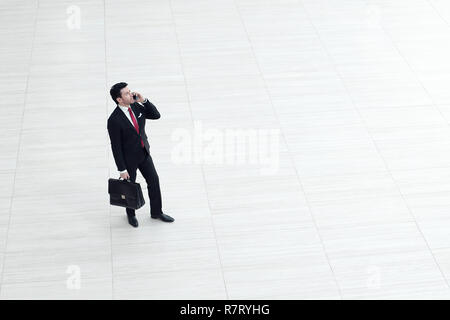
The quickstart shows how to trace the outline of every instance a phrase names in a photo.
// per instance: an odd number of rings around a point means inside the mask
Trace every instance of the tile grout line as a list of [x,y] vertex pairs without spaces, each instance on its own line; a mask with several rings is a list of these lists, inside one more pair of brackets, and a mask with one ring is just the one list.
[[[48,279],[46,280],[30,280],[32,281],[23,280],[6,282],[5,285],[13,285],[34,284],[39,284],[41,283],[46,284],[51,283],[60,284],[64,280],[58,279]],[[187,269],[182,269],[164,270],[164,273],[174,274],[178,274],[182,272],[200,272],[198,267],[197,266]],[[147,275],[153,275],[157,276],[157,275],[161,274],[161,271],[153,271],[147,272],[136,272],[132,274],[140,276],[144,274]],[[91,281],[100,280],[104,278],[92,275],[83,279],[86,280]],[[216,268],[209,267],[201,269],[201,271],[215,271],[218,269]],[[121,272],[123,273],[119,273],[119,277],[125,277],[130,274],[126,272]],[[100,298],[96,300],[105,300],[104,298]],[[38,298],[33,300],[39,300]],[[63,300],[68,300],[66,299],[60,299]],[[110,298],[106,300],[111,300]],[[123,300],[122,298],[118,300]]]
[[433,1],[428,0],[424,0],[432,7],[433,10],[448,27],[450,27],[450,25],[448,21],[442,16],[432,2]]
[[[439,105],[428,91],[425,86],[422,82],[414,69],[410,64],[408,60],[404,57],[397,45],[395,43],[390,35],[381,24],[380,24],[383,29],[384,33],[386,33],[388,36],[390,40],[397,50],[402,58],[404,59],[408,66],[414,74],[416,77],[418,81],[426,93],[430,98],[433,104],[450,127],[450,123],[444,115],[438,105]],[[450,27],[450,25],[447,20],[443,17],[435,7],[430,0],[426,0],[426,2],[430,5],[432,9],[439,17],[444,23],[448,27]]]
[[2,268],[0,278],[0,296],[1,298],[5,266],[6,266],[6,256],[8,239],[11,221],[13,201],[14,201],[14,194],[16,178],[18,167],[17,165],[19,160],[20,148],[21,144],[23,127],[24,117],[26,107],[28,90],[29,81],[30,77],[32,60],[35,42],[39,9],[39,0],[37,0],[36,3],[35,13],[35,17],[33,25],[33,34],[28,66],[28,71],[25,88],[24,95],[24,99],[23,108],[20,127],[19,140],[17,149],[16,162],[16,166],[14,172],[14,176],[12,188],[12,194],[10,198],[10,206],[9,211],[8,224],[5,237],[5,245],[4,249],[3,256]]
[[[390,41],[400,57],[402,58],[410,70],[415,76],[416,80],[420,85],[426,94],[430,99],[432,101],[433,105],[441,115],[444,120],[446,121],[448,126],[450,126],[450,122],[448,122],[447,118],[443,115],[434,98],[428,91],[418,75],[415,70],[409,62],[407,58],[403,55],[401,51],[398,47],[391,35],[386,29],[380,21],[379,25],[385,35]],[[398,188],[399,192],[416,224],[416,226],[423,238],[437,266],[448,287],[450,288],[450,284],[435,256],[425,236],[420,228],[415,216],[410,208],[410,207],[405,199],[403,194],[394,177],[388,167],[388,170],[392,177],[392,179]],[[429,1],[427,2],[437,14],[444,22],[448,26],[446,22],[440,15]],[[366,0],[366,4],[371,2]]]
[[[382,155],[376,142],[372,135],[372,134],[360,112],[359,108],[356,105],[348,87],[341,74],[338,70],[330,53],[327,47],[320,36],[320,34],[316,27],[313,23],[308,12],[303,3],[303,0],[299,0],[299,2],[302,6],[318,37],[321,43],[323,49],[333,64],[336,74],[341,81],[344,87],[346,92],[366,129],[378,154],[383,162],[389,175],[394,183],[405,205],[414,221],[415,224],[418,231],[421,235],[423,240],[432,256],[433,259],[440,273],[448,287],[450,287],[448,282],[435,257],[422,231],[419,227],[416,219],[402,193],[400,188],[391,171],[385,159]],[[403,56],[399,55],[403,58],[404,60]]]
[[[181,68],[183,76],[185,89],[187,97],[190,114],[192,123],[194,123],[194,119],[192,111],[191,102],[185,74],[183,62],[179,40],[173,8],[172,4],[172,0],[168,0],[169,5],[172,19],[172,24],[174,31],[178,50],[178,54]],[[211,224],[215,239],[218,257],[220,265],[220,269],[221,273],[227,300],[229,300],[229,296],[225,279],[220,251],[213,219],[210,201],[207,189],[207,185],[204,170],[203,164],[200,164],[205,191],[210,215]]]
[[[109,215],[110,237],[110,241],[111,263],[111,286],[112,290],[111,295],[111,299],[114,300],[114,282],[113,251],[112,228],[112,209],[110,204],[109,207]],[[105,70],[105,89],[108,90],[108,74],[107,57],[106,22],[106,0],[103,0],[104,13],[103,17],[104,21],[104,32],[103,36],[104,36]],[[109,176],[111,176],[111,170],[109,166],[110,158],[109,144],[106,145],[108,160],[108,166]],[[106,120],[109,116],[108,111],[108,102],[109,100],[107,96],[105,97],[106,113]],[[104,132],[107,138],[106,141],[109,139],[107,131]]]
[[[390,34],[382,24],[383,23],[379,23],[380,27],[389,40],[390,41],[400,57],[402,58],[410,70],[414,75],[418,83],[419,83],[423,90],[430,99],[432,103],[431,105],[435,107],[435,108],[439,113],[445,122],[447,126],[450,126],[450,123],[444,115],[438,106],[438,105],[433,97],[428,91],[423,83],[420,79],[416,72],[409,62],[407,58],[403,55],[401,51]],[[434,7],[429,1],[427,1],[428,3],[436,13],[443,21],[447,26],[449,26],[445,19],[440,15]],[[370,4],[370,0],[368,0],[369,2]]]
[[265,90],[268,96],[270,103],[271,107],[277,122],[280,129],[281,135],[284,141],[285,146],[291,163],[294,169],[298,183],[305,199],[306,204],[317,234],[320,240],[321,246],[334,280],[339,296],[342,301],[343,298],[342,293],[333,268],[331,264],[330,259],[327,252],[315,218],[312,209],[311,205],[302,183],[294,160],[288,144],[275,107],[274,107],[272,98],[264,76],[259,63],[246,27],[241,14],[238,6],[235,0],[233,2],[239,17],[244,30],[248,39],[250,47],[252,53],[259,72],[259,74],[263,81]]

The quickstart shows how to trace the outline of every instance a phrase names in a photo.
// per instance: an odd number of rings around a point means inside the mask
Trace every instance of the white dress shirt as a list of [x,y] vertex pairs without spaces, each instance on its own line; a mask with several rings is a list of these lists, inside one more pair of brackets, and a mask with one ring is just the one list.
[[[125,115],[132,124],[134,128],[134,125],[129,112],[128,109],[131,107],[129,106],[124,106],[118,105],[120,109],[124,112]],[[131,110],[131,111],[135,117],[135,119],[137,119],[135,114],[134,113],[132,109]]]
[[[130,114],[128,110],[130,107],[130,105],[126,106],[123,106],[119,104],[119,108],[123,111],[128,120],[130,121],[134,128],[134,124],[131,118]],[[132,109],[131,110],[137,122],[137,118]],[[120,171],[120,173],[124,173],[128,171],[126,170],[122,171]],[[147,100],[146,98],[143,102],[143,103],[147,102]]]

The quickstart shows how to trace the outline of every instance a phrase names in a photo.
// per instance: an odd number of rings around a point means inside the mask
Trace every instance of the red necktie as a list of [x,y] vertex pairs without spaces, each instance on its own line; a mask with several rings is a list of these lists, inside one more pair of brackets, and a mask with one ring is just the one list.
[[[133,112],[132,111],[130,106],[128,109],[128,110],[130,114],[132,121],[137,132],[139,135],[139,127],[135,117],[134,116]],[[143,148],[144,146],[144,144],[142,138],[141,139],[141,144]]]

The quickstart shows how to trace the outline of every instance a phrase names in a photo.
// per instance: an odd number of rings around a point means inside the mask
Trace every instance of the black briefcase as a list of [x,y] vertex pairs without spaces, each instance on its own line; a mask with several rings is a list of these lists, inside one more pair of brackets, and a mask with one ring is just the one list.
[[133,182],[130,180],[126,180],[114,179],[110,178],[108,181],[108,192],[110,196],[110,204],[112,205],[124,207],[134,209],[138,209],[142,207],[145,203],[143,195],[142,190],[139,183]]

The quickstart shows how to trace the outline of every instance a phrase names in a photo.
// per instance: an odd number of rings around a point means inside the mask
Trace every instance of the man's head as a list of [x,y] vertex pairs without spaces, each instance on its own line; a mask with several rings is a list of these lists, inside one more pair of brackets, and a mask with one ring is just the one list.
[[115,103],[118,104],[125,106],[129,105],[135,102],[135,101],[131,92],[128,88],[128,84],[124,82],[120,82],[112,86],[110,90],[110,94]]

